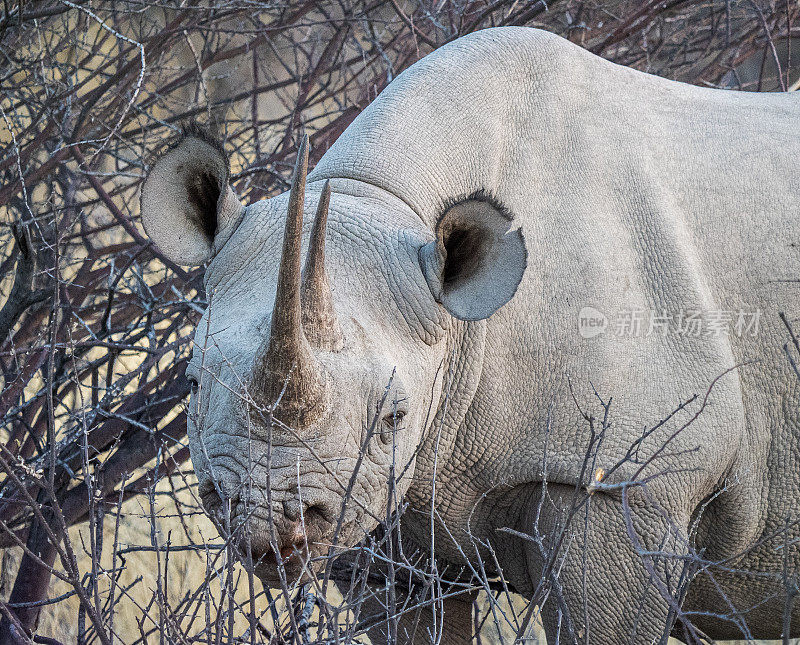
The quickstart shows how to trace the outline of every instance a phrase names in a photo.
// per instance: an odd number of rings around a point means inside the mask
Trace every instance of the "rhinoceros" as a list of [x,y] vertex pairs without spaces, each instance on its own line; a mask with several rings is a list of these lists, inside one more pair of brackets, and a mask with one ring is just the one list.
[[[798,381],[784,347],[798,310],[800,191],[795,162],[800,154],[800,95],[746,93],[691,86],[612,64],[555,35],[529,28],[493,28],[462,37],[431,53],[402,73],[357,117],[306,177],[308,146],[302,143],[290,192],[244,206],[229,185],[229,165],[221,145],[192,130],[153,165],[142,189],[141,214],[147,233],[169,259],[185,265],[204,264],[208,307],[199,325],[187,374],[194,385],[189,426],[191,455],[205,507],[213,514],[228,503],[233,527],[249,514],[258,576],[274,585],[280,560],[289,576],[300,574],[308,559],[326,553],[335,532],[341,544],[355,544],[384,517],[392,494],[405,499],[404,533],[449,563],[486,557],[517,592],[531,596],[548,566],[557,571],[542,620],[552,643],[557,630],[590,643],[653,643],[688,620],[711,637],[779,637],[785,624],[800,635],[800,612],[786,584],[798,570],[800,447]],[[563,524],[579,492],[583,501],[560,544],[546,542],[549,529]]]

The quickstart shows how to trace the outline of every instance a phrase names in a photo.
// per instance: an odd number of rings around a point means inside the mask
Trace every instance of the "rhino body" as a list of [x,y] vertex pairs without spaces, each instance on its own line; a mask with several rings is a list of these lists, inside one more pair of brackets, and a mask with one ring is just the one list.
[[[690,551],[726,564],[696,575],[682,603],[694,623],[713,637],[780,638],[786,604],[781,572],[800,564],[796,545],[784,561],[782,528],[796,539],[800,480],[799,384],[782,347],[790,337],[777,312],[797,320],[798,235],[800,95],[758,95],[688,86],[614,65],[544,31],[504,27],[479,32],[442,47],[402,73],[353,123],[308,175],[302,248],[306,248],[326,181],[331,189],[325,262],[339,335],[326,347],[304,322],[319,380],[314,409],[284,408],[285,427],[270,427],[254,410],[262,393],[293,377],[265,360],[272,332],[288,194],[241,208],[226,185],[227,171],[210,170],[221,186],[211,227],[194,198],[157,163],[144,188],[142,211],[147,230],[168,255],[183,263],[212,259],[205,277],[210,306],[199,326],[190,374],[200,385],[190,429],[192,456],[210,513],[228,497],[238,520],[243,483],[251,472],[255,513],[254,553],[282,550],[300,534],[311,555],[323,553],[372,415],[382,400],[404,424],[369,441],[339,538],[355,544],[394,503],[386,480],[408,466],[395,491],[410,503],[402,522],[414,539],[454,563],[479,556],[478,541],[491,544],[504,575],[519,593],[533,594],[547,565],[540,544],[519,536],[558,527],[578,491],[591,491],[559,557],[559,598],[545,605],[545,628],[553,640],[560,621],[593,643],[652,642],[668,632],[675,608],[669,602]],[[180,143],[177,171],[209,157],[210,143]],[[592,427],[598,429],[605,414],[607,430],[587,463]],[[647,312],[637,331],[616,322]],[[794,635],[800,634],[800,604],[791,611]],[[263,565],[258,574],[274,582],[274,566]],[[652,312],[670,322],[651,331]],[[603,328],[602,333],[586,332],[587,316]],[[652,429],[632,456],[628,452],[648,427]],[[677,556],[641,556],[636,547]],[[700,334],[686,322],[700,319]]]

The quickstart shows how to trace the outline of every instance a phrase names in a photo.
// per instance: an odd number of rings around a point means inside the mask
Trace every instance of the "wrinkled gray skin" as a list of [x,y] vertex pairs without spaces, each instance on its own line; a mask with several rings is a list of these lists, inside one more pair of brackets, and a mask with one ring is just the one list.
[[[777,314],[798,315],[798,180],[800,96],[747,94],[683,85],[611,64],[551,34],[521,27],[481,31],[440,48],[399,76],[349,127],[309,175],[304,232],[307,238],[324,179],[332,182],[326,264],[345,345],[338,351],[313,350],[333,389],[317,418],[294,433],[276,428],[272,435],[270,483],[280,548],[297,539],[301,497],[309,542],[328,541],[365,431],[395,369],[385,412],[396,404],[407,412],[395,439],[398,466],[417,458],[397,487],[411,506],[403,519],[408,533],[430,545],[431,482],[435,479],[436,553],[454,562],[475,551],[467,534],[492,543],[506,577],[523,594],[531,594],[541,575],[542,559],[535,544],[496,530],[503,526],[532,534],[546,461],[548,501],[541,505],[540,528],[545,532],[569,505],[589,443],[589,426],[577,409],[603,416],[591,387],[612,403],[610,428],[593,467],[611,470],[641,433],[695,393],[700,397],[642,443],[639,457],[646,461],[674,434],[669,446],[637,475],[649,484],[627,489],[633,528],[643,548],[664,549],[685,554],[687,533],[699,514],[694,545],[713,561],[748,552],[728,564],[772,576],[720,571],[694,578],[683,608],[729,614],[722,590],[756,638],[779,638],[784,612],[782,539],[759,542],[798,516],[800,473],[798,383],[781,348],[788,336]],[[256,463],[266,455],[266,424],[241,401],[241,389],[255,380],[269,332],[288,195],[240,208],[231,191],[219,199],[215,239],[205,235],[179,181],[171,182],[156,164],[143,193],[144,224],[165,253],[186,264],[212,258],[205,279],[211,305],[199,325],[189,375],[202,385],[191,403],[197,422],[190,425],[192,457],[209,510],[219,507],[215,489],[238,500],[249,458]],[[588,535],[581,510],[559,576],[571,622],[591,643],[652,642],[663,634],[669,607],[630,543],[619,483],[633,477],[641,466],[628,461],[607,477],[588,503]],[[757,334],[623,336],[610,331],[588,340],[577,332],[578,311],[590,305],[610,316],[629,310],[762,312]],[[374,437],[356,479],[341,542],[355,543],[385,514],[393,442]],[[253,467],[254,553],[268,553],[266,465]],[[740,635],[736,623],[697,615],[693,621],[714,638]],[[674,588],[681,561],[657,559],[654,570]],[[212,165],[213,148],[184,144],[185,160]],[[446,236],[458,202],[456,229],[467,232],[466,254]],[[558,603],[550,601],[545,612],[545,628],[554,640]],[[689,425],[714,379],[737,365],[714,384],[702,413]],[[792,613],[793,634],[800,634],[800,604]],[[274,567],[263,565],[258,574],[274,583]],[[799,567],[796,546],[787,560],[793,572]],[[311,544],[311,553],[325,553],[325,545]],[[480,190],[492,200],[468,199]]]

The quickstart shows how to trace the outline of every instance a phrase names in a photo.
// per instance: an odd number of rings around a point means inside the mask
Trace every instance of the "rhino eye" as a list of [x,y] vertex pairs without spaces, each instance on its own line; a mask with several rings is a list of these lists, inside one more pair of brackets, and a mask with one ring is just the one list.
[[192,395],[196,395],[198,391],[199,387],[199,384],[197,380],[192,376],[187,375],[187,378],[190,384],[191,389],[191,393]]
[[397,410],[391,412],[384,416],[383,420],[385,424],[391,426],[392,428],[395,424],[399,424],[404,419],[406,412],[403,410]]
[[395,410],[385,415],[382,419],[382,426],[380,434],[381,439],[384,444],[390,444],[392,443],[395,430],[401,429],[401,425],[406,413],[404,410]]

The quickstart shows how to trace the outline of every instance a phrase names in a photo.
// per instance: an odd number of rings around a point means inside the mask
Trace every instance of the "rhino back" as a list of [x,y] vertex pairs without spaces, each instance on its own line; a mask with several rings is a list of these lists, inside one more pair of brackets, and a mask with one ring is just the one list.
[[[728,481],[739,480],[721,499],[714,526],[704,527],[712,553],[722,556],[751,545],[790,511],[799,493],[797,385],[781,350],[787,336],[776,312],[798,315],[795,283],[782,281],[799,277],[796,159],[800,153],[800,96],[748,94],[688,86],[611,64],[551,34],[530,29],[507,28],[482,31],[441,48],[403,73],[357,119],[321,160],[310,179],[347,178],[372,184],[399,196],[430,226],[448,203],[479,190],[488,191],[509,209],[524,232],[529,254],[528,270],[515,298],[487,322],[465,324],[482,356],[468,359],[471,381],[478,380],[458,427],[444,430],[438,461],[421,455],[417,468],[420,481],[431,475],[434,461],[439,464],[438,509],[453,531],[492,489],[512,490],[541,479],[546,440],[550,454],[548,478],[574,484],[585,451],[587,431],[568,390],[591,408],[594,388],[604,397],[614,397],[613,426],[600,459],[612,464],[647,426],[669,414],[682,399],[705,394],[713,380],[728,369],[741,366],[715,383],[707,411],[674,442],[676,454],[699,448],[672,461],[678,474],[664,479],[662,497],[675,512],[688,512]],[[578,315],[590,306],[611,320],[628,311],[661,312],[673,317],[696,310],[761,316],[757,334],[626,334],[612,328],[591,339],[578,334]],[[472,529],[493,523],[490,510],[472,516]],[[669,432],[654,435],[653,446]]]

